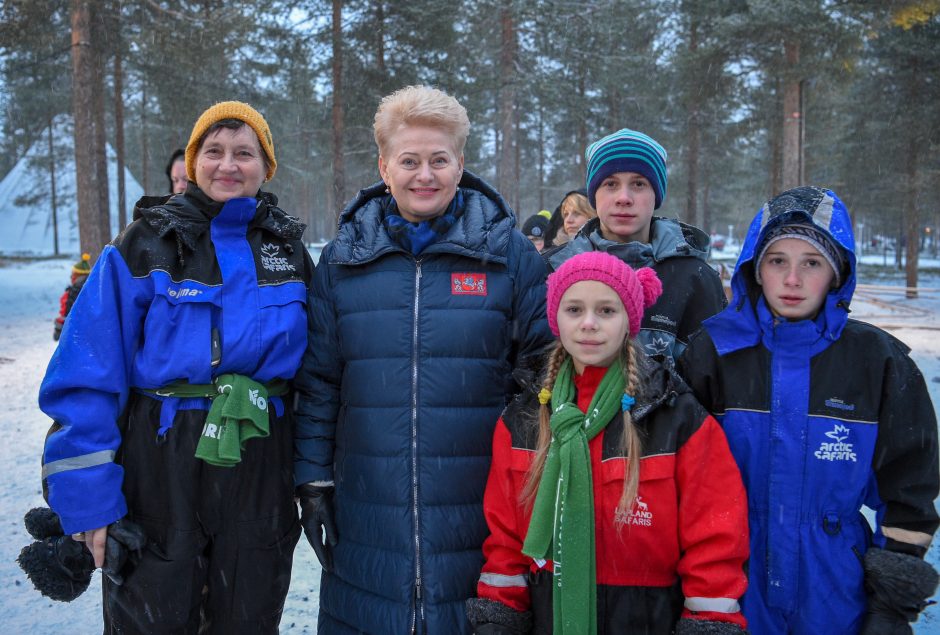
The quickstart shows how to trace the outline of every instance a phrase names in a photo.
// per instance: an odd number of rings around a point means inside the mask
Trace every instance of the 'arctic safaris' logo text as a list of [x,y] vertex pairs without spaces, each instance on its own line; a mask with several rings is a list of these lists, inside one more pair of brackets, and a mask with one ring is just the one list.
[[852,443],[847,443],[846,440],[849,436],[850,430],[843,425],[837,424],[833,430],[824,434],[834,442],[822,442],[818,450],[814,453],[816,457],[821,460],[834,461],[849,461],[856,462],[857,460]]
[[296,270],[293,264],[289,263],[287,258],[278,256],[280,247],[273,243],[262,244],[261,251],[261,261],[264,268],[270,271],[294,271]]

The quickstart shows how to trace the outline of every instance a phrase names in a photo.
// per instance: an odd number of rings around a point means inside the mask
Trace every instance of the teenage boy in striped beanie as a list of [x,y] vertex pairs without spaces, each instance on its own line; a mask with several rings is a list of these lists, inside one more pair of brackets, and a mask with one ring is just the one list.
[[544,258],[552,272],[575,254],[593,251],[604,251],[618,257],[633,268],[652,267],[663,283],[663,295],[645,312],[638,341],[648,355],[674,360],[683,352],[690,335],[698,329],[702,321],[718,312],[725,306],[726,301],[719,275],[707,264],[709,237],[703,230],[673,219],[653,215],[667,197],[667,152],[656,140],[641,132],[625,128],[602,138],[588,146],[585,155],[588,167],[586,183],[589,200],[599,215],[584,225],[576,236],[562,247],[545,253]]

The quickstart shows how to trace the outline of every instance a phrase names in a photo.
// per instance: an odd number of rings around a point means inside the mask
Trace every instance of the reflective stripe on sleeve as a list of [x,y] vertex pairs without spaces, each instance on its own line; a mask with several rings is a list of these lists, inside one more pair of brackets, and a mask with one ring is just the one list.
[[479,580],[482,583],[492,587],[506,588],[511,587],[527,587],[527,577],[524,575],[506,575],[490,573],[482,573]]
[[103,450],[94,453],[58,460],[43,465],[42,472],[42,480],[53,474],[105,464],[113,461],[115,454],[115,450]]
[[698,612],[706,611],[708,612],[725,613],[727,614],[740,612],[740,607],[738,601],[732,598],[715,598],[689,597],[684,600],[684,605],[688,610]]

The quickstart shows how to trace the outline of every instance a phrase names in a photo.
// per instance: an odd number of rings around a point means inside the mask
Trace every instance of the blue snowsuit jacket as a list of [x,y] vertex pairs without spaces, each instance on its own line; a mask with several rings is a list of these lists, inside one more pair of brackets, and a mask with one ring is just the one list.
[[[66,534],[103,527],[127,514],[128,504],[122,491],[124,467],[115,459],[121,447],[123,425],[153,426],[155,439],[172,427],[177,411],[192,410],[189,424],[201,426],[210,400],[148,397],[161,400],[160,421],[127,421],[124,414],[131,391],[153,390],[179,380],[202,385],[223,373],[240,373],[260,382],[294,377],[306,345],[306,300],[314,266],[300,239],[305,226],[276,207],[277,199],[268,193],[216,203],[193,184],[187,192],[167,198],[144,197],[135,211],[135,220],[102,251],[72,309],[40,387],[39,406],[54,422],[44,445],[43,479],[49,505],[59,514]],[[285,413],[282,399],[272,397],[271,420],[277,426]],[[135,457],[123,456],[124,464]]]
[[[748,589],[742,605],[752,633],[795,632],[857,633],[866,607],[862,558],[870,545],[923,556],[939,521],[933,503],[938,493],[937,421],[925,382],[903,343],[874,326],[847,318],[856,280],[856,262],[850,216],[842,202],[829,190],[820,190],[821,200],[813,216],[799,210],[775,214],[765,205],[751,224],[732,279],[733,299],[728,308],[705,322],[678,364],[702,404],[721,421],[748,492],[751,551]],[[848,271],[841,286],[830,291],[817,318],[802,321],[779,321],[772,316],[755,279],[755,250],[771,228],[795,220],[808,221],[833,238],[847,255]],[[877,523],[874,534],[859,510],[863,504],[875,511]]]
[[321,633],[470,633],[463,602],[473,596],[483,560],[481,546],[488,533],[482,508],[494,428],[501,411],[516,391],[513,370],[537,358],[553,339],[545,317],[545,266],[531,242],[515,229],[515,217],[500,195],[480,179],[465,171],[460,186],[467,207],[450,231],[415,257],[390,239],[383,226],[382,209],[388,200],[383,183],[361,190],[341,216],[336,238],[325,247],[318,265],[310,301],[309,349],[297,378],[296,482],[335,481],[335,520],[340,541],[333,551],[334,569],[322,576],[319,620]]

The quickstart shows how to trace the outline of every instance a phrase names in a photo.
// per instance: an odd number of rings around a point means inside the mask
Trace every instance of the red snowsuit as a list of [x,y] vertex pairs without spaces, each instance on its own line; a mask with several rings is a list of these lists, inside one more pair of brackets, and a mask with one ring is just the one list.
[[[589,443],[594,499],[599,633],[630,632],[671,633],[680,617],[746,624],[737,604],[747,585],[743,566],[749,554],[746,497],[740,476],[720,426],[696,401],[678,377],[657,365],[632,411],[643,443],[637,502],[624,525],[615,522],[627,462],[620,448],[623,427],[619,415]],[[478,587],[478,597],[497,601],[517,611],[533,611],[534,633],[551,632],[551,561],[541,566],[521,553],[531,513],[531,505],[519,501],[535,451],[537,434],[536,397],[531,391],[517,397],[500,418],[494,434],[493,459],[484,499],[484,510],[491,534],[483,546],[485,561]],[[575,379],[579,408],[585,411],[606,369],[589,367]]]

